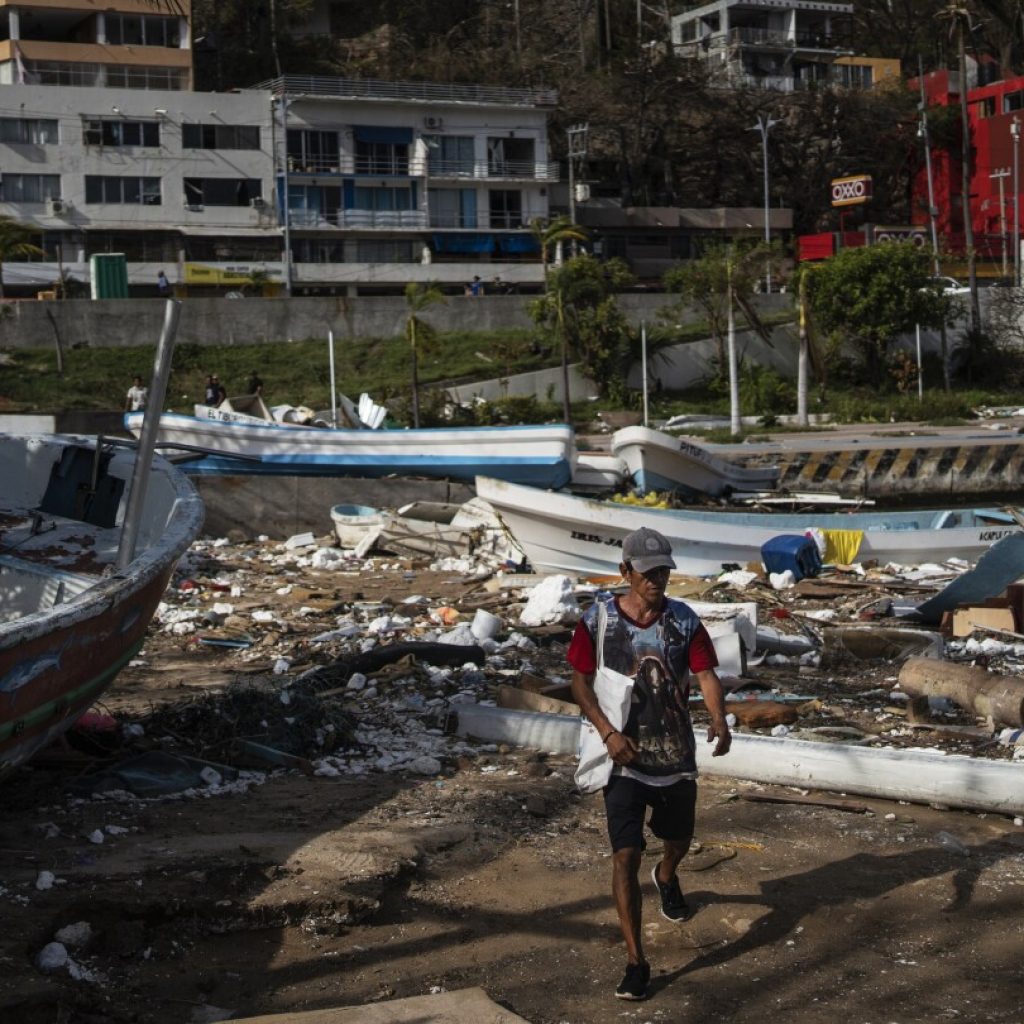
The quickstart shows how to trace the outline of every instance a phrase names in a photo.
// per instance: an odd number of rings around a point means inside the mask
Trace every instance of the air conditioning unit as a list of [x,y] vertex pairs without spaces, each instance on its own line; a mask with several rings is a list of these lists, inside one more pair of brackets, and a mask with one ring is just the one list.
[[47,211],[49,215],[61,215],[65,213],[67,205],[63,199],[59,198],[49,198],[47,201]]
[[266,205],[266,200],[262,197],[255,197],[250,200],[250,206],[255,209],[263,209]]
[[425,116],[423,120],[425,129],[438,130],[443,128],[443,118],[439,116]]

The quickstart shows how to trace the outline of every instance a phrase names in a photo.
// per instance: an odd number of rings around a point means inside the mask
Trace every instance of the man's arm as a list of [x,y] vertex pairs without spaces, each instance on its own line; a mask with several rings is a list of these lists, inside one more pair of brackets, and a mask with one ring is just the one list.
[[731,734],[725,716],[725,702],[721,683],[714,669],[708,669],[694,673],[704,697],[704,703],[711,720],[708,728],[707,739],[709,743],[717,739],[717,743],[712,756],[721,756],[728,753],[731,745]]
[[619,765],[629,764],[635,757],[637,750],[634,741],[617,730],[609,721],[601,709],[593,688],[595,673],[584,673],[573,669],[571,688],[573,699],[604,740],[609,755],[613,762]]

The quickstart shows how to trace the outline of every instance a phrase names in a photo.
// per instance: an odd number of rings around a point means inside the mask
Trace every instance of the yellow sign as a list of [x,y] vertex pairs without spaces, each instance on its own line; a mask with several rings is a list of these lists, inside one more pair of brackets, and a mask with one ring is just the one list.
[[259,266],[240,265],[223,267],[185,262],[183,276],[185,284],[217,286],[244,286],[251,283],[251,276],[254,272],[262,276],[269,273],[265,267]]
[[834,207],[855,205],[864,203],[870,200],[872,195],[872,177],[868,175],[858,175],[848,177],[833,179],[830,184],[831,194],[831,205]]

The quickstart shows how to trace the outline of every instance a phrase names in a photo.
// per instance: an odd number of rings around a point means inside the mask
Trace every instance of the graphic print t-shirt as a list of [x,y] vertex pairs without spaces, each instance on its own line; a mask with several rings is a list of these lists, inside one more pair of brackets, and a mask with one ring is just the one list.
[[[615,598],[600,598],[607,611],[603,658],[605,666],[634,679],[629,717],[622,732],[636,743],[639,753],[627,768],[621,768],[619,773],[645,781],[664,782],[696,775],[695,745],[688,707],[689,673],[716,667],[717,660],[710,637],[694,612],[684,602],[668,599],[659,616],[647,623],[638,623],[624,613]],[[595,671],[597,664],[596,642],[598,601],[581,618],[567,654],[571,666],[585,675]]]

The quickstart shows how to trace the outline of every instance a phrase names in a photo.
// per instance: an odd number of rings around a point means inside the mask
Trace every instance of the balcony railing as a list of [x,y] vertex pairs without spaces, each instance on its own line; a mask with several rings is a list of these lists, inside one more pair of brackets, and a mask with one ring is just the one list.
[[838,49],[834,41],[826,34],[799,30],[794,37],[785,31],[752,27],[735,27],[724,33],[715,33],[700,40],[691,40],[676,45],[676,55],[692,59],[720,50],[726,47],[739,45],[769,48],[789,49],[794,48],[832,51]]
[[535,106],[552,107],[558,104],[557,90],[543,88],[525,89],[484,85],[420,82],[396,82],[367,79],[354,79],[338,77],[286,75],[261,82],[252,88],[269,90],[276,95],[379,99],[452,103],[472,103],[507,106]]
[[393,211],[378,211],[353,209],[333,211],[329,214],[320,211],[292,208],[289,212],[290,225],[294,228],[321,228],[394,230],[398,229],[415,230],[427,228],[427,213],[417,210]]
[[412,157],[406,160],[386,160],[358,158],[347,155],[288,155],[288,173],[293,176],[312,175],[325,175],[383,177],[431,177],[441,179],[512,179],[551,182],[559,181],[559,168],[556,162],[515,161],[511,160],[445,161],[432,158]]

